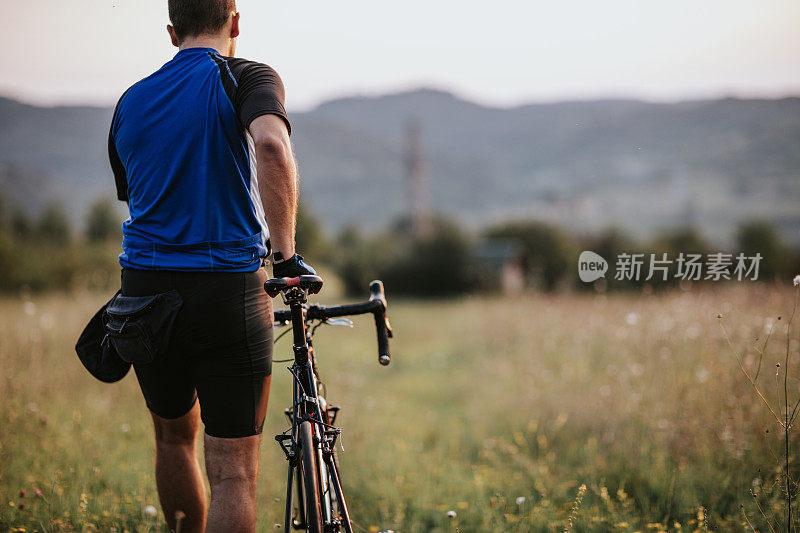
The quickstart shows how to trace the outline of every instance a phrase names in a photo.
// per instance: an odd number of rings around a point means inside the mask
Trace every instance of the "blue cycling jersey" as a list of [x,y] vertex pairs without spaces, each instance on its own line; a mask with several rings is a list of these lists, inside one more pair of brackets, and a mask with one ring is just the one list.
[[266,65],[237,58],[224,57],[211,48],[188,48],[178,52],[174,58],[153,74],[132,86],[121,98],[116,108],[109,135],[109,155],[117,187],[118,198],[128,202],[131,217],[123,223],[123,251],[119,258],[122,267],[142,269],[197,271],[256,271],[270,251],[269,234],[258,189],[254,144],[248,130],[251,121],[264,114],[276,114],[288,122],[283,104],[284,94],[282,82],[275,71]]

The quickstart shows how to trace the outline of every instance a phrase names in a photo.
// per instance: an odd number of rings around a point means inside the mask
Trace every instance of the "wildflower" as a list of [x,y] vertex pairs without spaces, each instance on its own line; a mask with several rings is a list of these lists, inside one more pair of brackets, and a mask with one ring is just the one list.
[[516,498],[516,504],[519,505],[523,505],[526,500],[527,499],[523,496],[520,496]]
[[20,489],[19,496],[21,498],[25,498],[27,495],[26,491],[23,488],[21,491]]
[[796,286],[800,285],[800,275],[796,275],[793,279],[793,285]]
[[157,511],[155,507],[151,505],[146,505],[143,511],[145,516],[152,517],[158,516],[157,515]]
[[22,502],[18,504],[18,509],[23,510],[27,507],[26,506],[24,502]]
[[42,490],[37,488],[34,492],[35,497],[40,498],[44,497],[43,496],[43,492],[41,491]]
[[698,509],[697,516],[697,521],[699,526],[701,527],[705,527],[705,511],[704,507],[700,506]]
[[455,511],[450,510],[450,511],[447,512],[447,517],[451,519],[452,519],[456,518],[457,514]]

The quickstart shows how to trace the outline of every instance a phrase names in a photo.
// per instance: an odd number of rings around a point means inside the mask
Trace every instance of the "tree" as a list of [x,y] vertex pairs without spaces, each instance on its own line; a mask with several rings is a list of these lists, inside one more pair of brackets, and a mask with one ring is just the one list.
[[789,261],[789,253],[772,225],[764,221],[751,221],[740,226],[737,235],[737,248],[736,253],[742,252],[747,256],[754,256],[758,253],[762,258],[759,265],[759,279],[772,281],[784,276],[791,276],[788,271]]
[[7,221],[6,217],[5,200],[1,193],[0,195],[0,233],[4,233],[7,229]]
[[522,258],[525,271],[528,278],[547,290],[554,290],[568,273],[572,275],[576,269],[570,268],[577,259],[576,246],[570,238],[559,230],[547,224],[535,221],[517,221],[494,227],[487,232],[487,237],[494,239],[503,239],[515,242],[522,248]]
[[430,236],[413,240],[402,239],[392,227],[374,236],[363,236],[356,226],[349,226],[343,229],[337,240],[335,265],[348,293],[354,295],[363,295],[369,281],[378,278],[385,282],[387,293],[422,296],[442,296],[464,293],[474,287],[471,266],[471,243],[469,237],[454,223],[440,219],[435,222]]
[[298,207],[297,223],[296,228],[296,248],[300,253],[305,255],[313,262],[325,256],[328,251],[328,245],[321,225],[318,219],[309,209],[307,204],[301,201]]
[[63,208],[57,204],[52,204],[43,211],[38,220],[36,226],[36,235],[43,240],[61,244],[69,243],[71,236],[71,232],[69,223]]
[[[397,248],[392,256],[383,255],[384,259],[379,268],[379,275],[385,282],[388,290],[397,293],[421,296],[440,296],[461,294],[475,287],[470,268],[471,258],[471,241],[456,223],[439,219],[435,221],[432,233],[428,236],[413,240],[401,254]],[[393,234],[385,237],[386,242],[397,238]]]
[[33,225],[26,213],[20,210],[15,210],[11,217],[10,223],[12,236],[18,240],[24,240],[30,238],[34,231]]
[[337,272],[343,283],[347,294],[356,296],[362,296],[369,282],[379,277],[385,265],[393,260],[399,249],[396,240],[388,238],[385,234],[369,237],[362,235],[358,227],[354,225],[347,225],[341,232],[336,241],[336,254],[332,259]]
[[121,228],[120,217],[116,214],[114,206],[110,200],[104,198],[96,201],[91,207],[87,216],[86,233],[87,240],[91,242],[104,242],[113,239],[119,239],[121,235]]
[[668,260],[673,262],[669,264],[670,272],[665,282],[661,273],[656,272],[655,282],[651,286],[655,288],[662,288],[673,287],[682,283],[686,283],[681,277],[675,276],[678,272],[677,260],[684,253],[686,258],[691,254],[699,254],[704,258],[713,251],[710,245],[697,229],[690,226],[683,226],[662,233],[651,242],[645,258],[647,262],[651,261],[650,254],[655,254],[655,260],[660,261],[666,252]]
[[706,254],[710,252],[711,248],[709,244],[696,228],[689,226],[684,226],[668,232],[663,233],[657,237],[652,247],[655,252],[668,253],[668,257],[672,258],[676,257],[681,253]]
[[[617,258],[624,253],[632,254],[635,253],[641,253],[638,244],[628,235],[617,228],[612,227],[606,229],[598,236],[583,243],[583,249],[592,251],[598,254],[608,262],[608,271],[603,280],[599,280],[595,283],[595,287],[602,286],[608,289],[633,288],[638,285],[633,281],[615,279],[615,270],[617,262]],[[579,286],[585,288],[589,288],[592,286],[584,283]]]

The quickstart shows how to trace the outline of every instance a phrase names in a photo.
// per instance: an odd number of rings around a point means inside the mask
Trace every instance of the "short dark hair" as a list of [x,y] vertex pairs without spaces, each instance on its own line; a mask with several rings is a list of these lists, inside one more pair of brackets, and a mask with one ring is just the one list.
[[168,0],[168,7],[169,17],[179,41],[183,41],[185,37],[217,32],[224,26],[231,11],[235,11],[235,0]]

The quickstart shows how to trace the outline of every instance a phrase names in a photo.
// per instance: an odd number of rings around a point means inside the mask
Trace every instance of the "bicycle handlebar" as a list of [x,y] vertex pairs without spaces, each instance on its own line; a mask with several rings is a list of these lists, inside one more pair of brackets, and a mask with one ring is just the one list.
[[[379,280],[373,280],[370,284],[370,298],[367,302],[329,306],[311,305],[306,309],[305,320],[323,320],[337,317],[373,314],[377,333],[378,351],[378,360],[381,365],[389,365],[391,361],[391,356],[388,338],[392,337],[392,330],[387,315],[387,309],[388,305],[385,297],[383,283]],[[274,310],[274,321],[278,324],[291,323],[291,311],[287,309]],[[298,286],[298,283],[272,283],[278,280],[269,280],[270,288],[279,291],[294,286]],[[268,291],[271,295],[272,291]]]
[[388,338],[392,337],[392,331],[386,314],[388,305],[385,297],[383,283],[379,280],[373,280],[370,284],[370,298],[369,302],[379,302],[380,306],[374,314],[377,335],[378,347],[378,359],[380,364],[385,366],[390,364],[391,358]]

